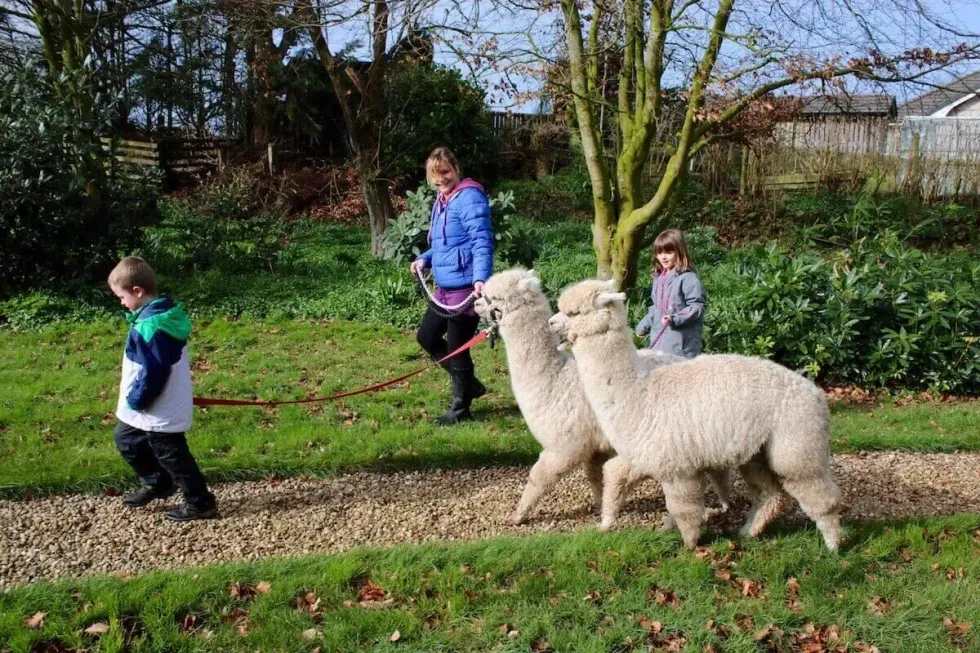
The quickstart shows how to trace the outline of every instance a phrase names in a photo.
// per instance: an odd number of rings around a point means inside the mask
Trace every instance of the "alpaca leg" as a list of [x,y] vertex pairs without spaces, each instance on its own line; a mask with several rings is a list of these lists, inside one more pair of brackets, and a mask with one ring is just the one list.
[[750,490],[753,501],[745,522],[739,533],[745,537],[758,537],[769,523],[779,515],[781,502],[781,492],[778,480],[770,468],[767,461],[763,455],[757,455],[740,467],[740,471]]
[[731,470],[727,469],[713,469],[707,470],[706,474],[711,485],[719,500],[720,506],[720,513],[728,512],[730,505],[730,500],[733,482]]
[[592,492],[593,500],[591,508],[596,512],[601,511],[603,496],[603,465],[605,461],[605,456],[597,455],[590,458],[583,463],[583,468]]
[[630,461],[622,456],[615,456],[607,461],[603,466],[603,492],[601,522],[598,530],[605,531],[611,529],[617,518],[623,502],[630,488],[635,486],[643,477],[635,474],[632,470]]
[[841,536],[840,519],[840,512],[841,506],[840,493],[828,470],[820,475],[807,478],[783,479],[783,486],[790,495],[797,500],[803,510],[816,524],[823,536],[827,547],[835,553],[838,549]]
[[662,483],[668,512],[676,523],[686,547],[692,549],[697,545],[704,517],[704,507],[703,492],[700,475],[673,479]]
[[725,469],[710,469],[705,472],[705,476],[718,498],[718,503],[721,504],[719,508],[705,508],[704,515],[705,519],[728,512],[730,505],[732,493],[732,474],[731,470]]
[[530,471],[528,481],[517,507],[511,517],[511,522],[516,525],[523,523],[528,515],[543,495],[549,491],[561,477],[577,465],[580,461],[560,456],[550,451],[542,451],[539,458]]
[[674,518],[669,512],[666,512],[663,517],[660,525],[658,528],[659,531],[664,532],[668,532],[673,530],[677,528],[676,520]]

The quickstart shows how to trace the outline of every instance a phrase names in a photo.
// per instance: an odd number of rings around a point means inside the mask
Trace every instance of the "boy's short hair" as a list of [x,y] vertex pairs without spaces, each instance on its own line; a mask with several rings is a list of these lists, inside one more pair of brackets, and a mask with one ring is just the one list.
[[128,291],[138,286],[151,295],[157,295],[157,280],[155,272],[145,260],[139,257],[131,256],[121,260],[111,272],[108,278],[108,284],[112,287],[116,287]]
[[431,184],[433,181],[433,172],[437,164],[444,164],[456,173],[457,181],[462,180],[462,171],[459,163],[451,149],[449,147],[441,146],[432,150],[426,160],[425,168],[427,181]]

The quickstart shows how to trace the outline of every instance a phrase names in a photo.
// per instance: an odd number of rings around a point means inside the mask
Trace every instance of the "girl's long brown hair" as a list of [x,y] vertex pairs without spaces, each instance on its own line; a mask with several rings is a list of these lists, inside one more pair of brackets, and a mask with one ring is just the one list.
[[689,256],[684,238],[682,232],[678,229],[668,229],[659,234],[652,245],[653,263],[653,269],[650,276],[656,276],[662,272],[662,267],[660,263],[657,259],[656,255],[662,252],[675,252],[677,256],[677,261],[674,268],[678,273],[687,271],[693,266],[693,262]]

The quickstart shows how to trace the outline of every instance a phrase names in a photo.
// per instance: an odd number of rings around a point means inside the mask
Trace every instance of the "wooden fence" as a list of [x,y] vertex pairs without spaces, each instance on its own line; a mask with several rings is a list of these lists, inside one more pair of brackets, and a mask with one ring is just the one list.
[[229,140],[210,138],[194,138],[168,139],[156,141],[128,139],[116,139],[105,137],[100,139],[104,150],[110,153],[114,175],[131,176],[134,168],[147,168],[160,171],[164,183],[173,184],[188,178],[199,178],[221,167],[223,153],[230,144]]
[[498,137],[505,131],[542,123],[550,123],[557,122],[557,118],[551,114],[518,114],[506,112],[491,112],[491,126],[493,134]]

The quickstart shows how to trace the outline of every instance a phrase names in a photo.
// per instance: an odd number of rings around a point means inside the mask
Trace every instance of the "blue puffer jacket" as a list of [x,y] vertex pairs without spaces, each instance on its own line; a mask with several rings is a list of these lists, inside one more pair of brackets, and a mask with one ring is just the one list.
[[425,261],[426,266],[431,268],[437,286],[447,290],[469,288],[479,281],[485,282],[493,273],[494,239],[490,217],[490,206],[486,195],[481,185],[467,178],[459,183],[444,204],[438,196],[434,203],[428,237],[430,249],[422,253],[419,258]]

